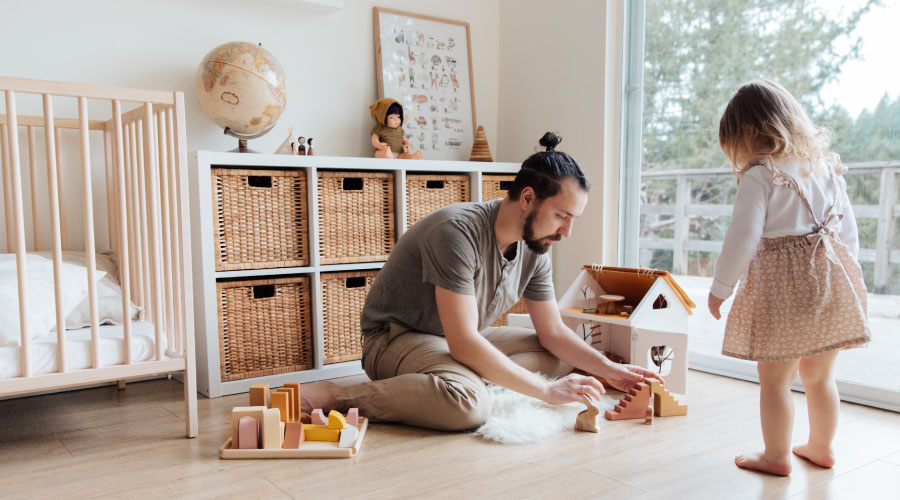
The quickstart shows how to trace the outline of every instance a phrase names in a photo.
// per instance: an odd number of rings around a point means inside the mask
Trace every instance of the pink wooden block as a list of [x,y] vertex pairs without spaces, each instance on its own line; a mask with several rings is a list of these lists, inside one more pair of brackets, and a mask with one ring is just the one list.
[[358,408],[350,408],[347,414],[346,419],[347,424],[352,426],[358,429],[359,425]]
[[311,416],[311,423],[314,425],[328,425],[328,420],[321,409],[313,409]]
[[239,422],[238,427],[238,449],[259,449],[259,422],[256,418],[250,417],[242,417]]

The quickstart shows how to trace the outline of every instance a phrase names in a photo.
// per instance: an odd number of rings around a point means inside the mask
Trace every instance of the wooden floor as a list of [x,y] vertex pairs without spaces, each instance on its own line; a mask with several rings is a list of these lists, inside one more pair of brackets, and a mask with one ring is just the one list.
[[[184,439],[182,387],[172,379],[129,384],[125,391],[105,387],[0,402],[0,498],[251,498],[255,500],[296,498],[525,498],[706,499],[773,498],[900,499],[900,414],[844,403],[836,443],[838,465],[829,471],[795,459],[791,478],[778,478],[741,470],[733,465],[733,455],[762,447],[757,412],[758,385],[692,371],[689,376],[689,416],[657,418],[651,427],[635,421],[602,422],[601,434],[568,432],[543,442],[521,445],[496,445],[464,433],[444,433],[395,425],[371,424],[359,457],[346,460],[225,461],[217,459],[217,450],[229,432],[229,408],[246,404],[246,395],[199,400],[200,438]],[[795,441],[802,442],[808,432],[804,395],[796,394]]]

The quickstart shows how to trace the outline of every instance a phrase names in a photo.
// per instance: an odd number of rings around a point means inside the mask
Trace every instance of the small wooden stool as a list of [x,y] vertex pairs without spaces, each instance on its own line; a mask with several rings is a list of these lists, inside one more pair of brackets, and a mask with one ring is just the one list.
[[[623,301],[626,297],[619,295],[601,295],[597,297],[600,300],[607,303],[606,308],[605,314],[610,314],[615,315],[617,314],[615,302],[619,302]],[[598,308],[601,306],[598,304]]]

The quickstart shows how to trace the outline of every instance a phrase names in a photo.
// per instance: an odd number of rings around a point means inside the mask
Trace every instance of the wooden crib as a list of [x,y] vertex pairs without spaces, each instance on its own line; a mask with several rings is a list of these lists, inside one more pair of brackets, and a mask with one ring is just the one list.
[[[143,90],[5,77],[0,77],[0,88],[5,98],[5,114],[0,116],[4,224],[6,229],[6,253],[15,254],[21,339],[20,350],[21,376],[0,379],[0,397],[183,371],[187,438],[198,435],[196,394],[187,173],[184,102],[182,92]],[[55,292],[56,372],[39,374],[33,372],[32,337],[29,320],[27,252],[51,252]],[[90,309],[90,351],[87,369],[72,369],[67,356],[67,332],[61,304],[65,283],[61,283],[62,251],[83,249]],[[98,323],[96,261],[99,244],[107,246],[117,257],[122,309],[123,363],[112,364],[101,355],[101,327]],[[144,308],[144,317],[152,323],[151,344],[155,350],[147,361],[134,360],[131,303]],[[83,207],[83,248],[69,248],[67,228],[77,217],[65,208],[76,196]],[[55,117],[53,103],[77,104],[76,118]],[[81,182],[64,184],[60,181],[61,169],[78,169]],[[17,98],[34,100],[32,116],[17,115]],[[67,156],[60,142],[65,134],[81,143]],[[93,190],[100,164],[106,187],[105,198]],[[105,214],[106,231],[95,231],[95,218]],[[91,142],[97,143],[102,135],[103,152],[91,151]],[[30,191],[23,188],[25,174],[30,177]],[[25,216],[30,197],[31,217]],[[90,114],[108,119],[89,119]],[[26,239],[28,225],[33,236]],[[100,242],[96,235],[106,233]]]

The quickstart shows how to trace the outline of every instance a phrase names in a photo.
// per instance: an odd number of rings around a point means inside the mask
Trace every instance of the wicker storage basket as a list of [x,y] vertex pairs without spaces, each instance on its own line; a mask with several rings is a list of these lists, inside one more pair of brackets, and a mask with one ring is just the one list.
[[308,252],[307,201],[306,172],[302,170],[245,170],[214,168],[212,174],[214,193],[216,267],[216,271],[305,266],[309,264]]
[[515,179],[516,174],[482,174],[482,201],[489,201],[498,198],[503,198],[506,196],[509,186]]
[[520,298],[518,302],[514,304],[512,308],[496,320],[490,326],[507,326],[507,318],[508,314],[512,313],[517,314],[527,314],[528,312],[526,304],[524,298]]
[[318,171],[318,211],[320,264],[330,264],[385,261],[393,248],[395,236],[394,201],[394,177],[392,173],[370,172]]
[[469,201],[470,175],[436,175],[408,174],[406,183],[407,201],[407,228],[409,228],[432,211],[454,203]]
[[221,377],[222,382],[304,370],[313,368],[310,281],[307,276],[265,280],[217,282],[219,326],[219,342]]
[[335,363],[360,359],[362,355],[360,317],[367,295],[379,270],[330,273],[321,273],[323,308],[322,306],[324,360],[325,364]]

